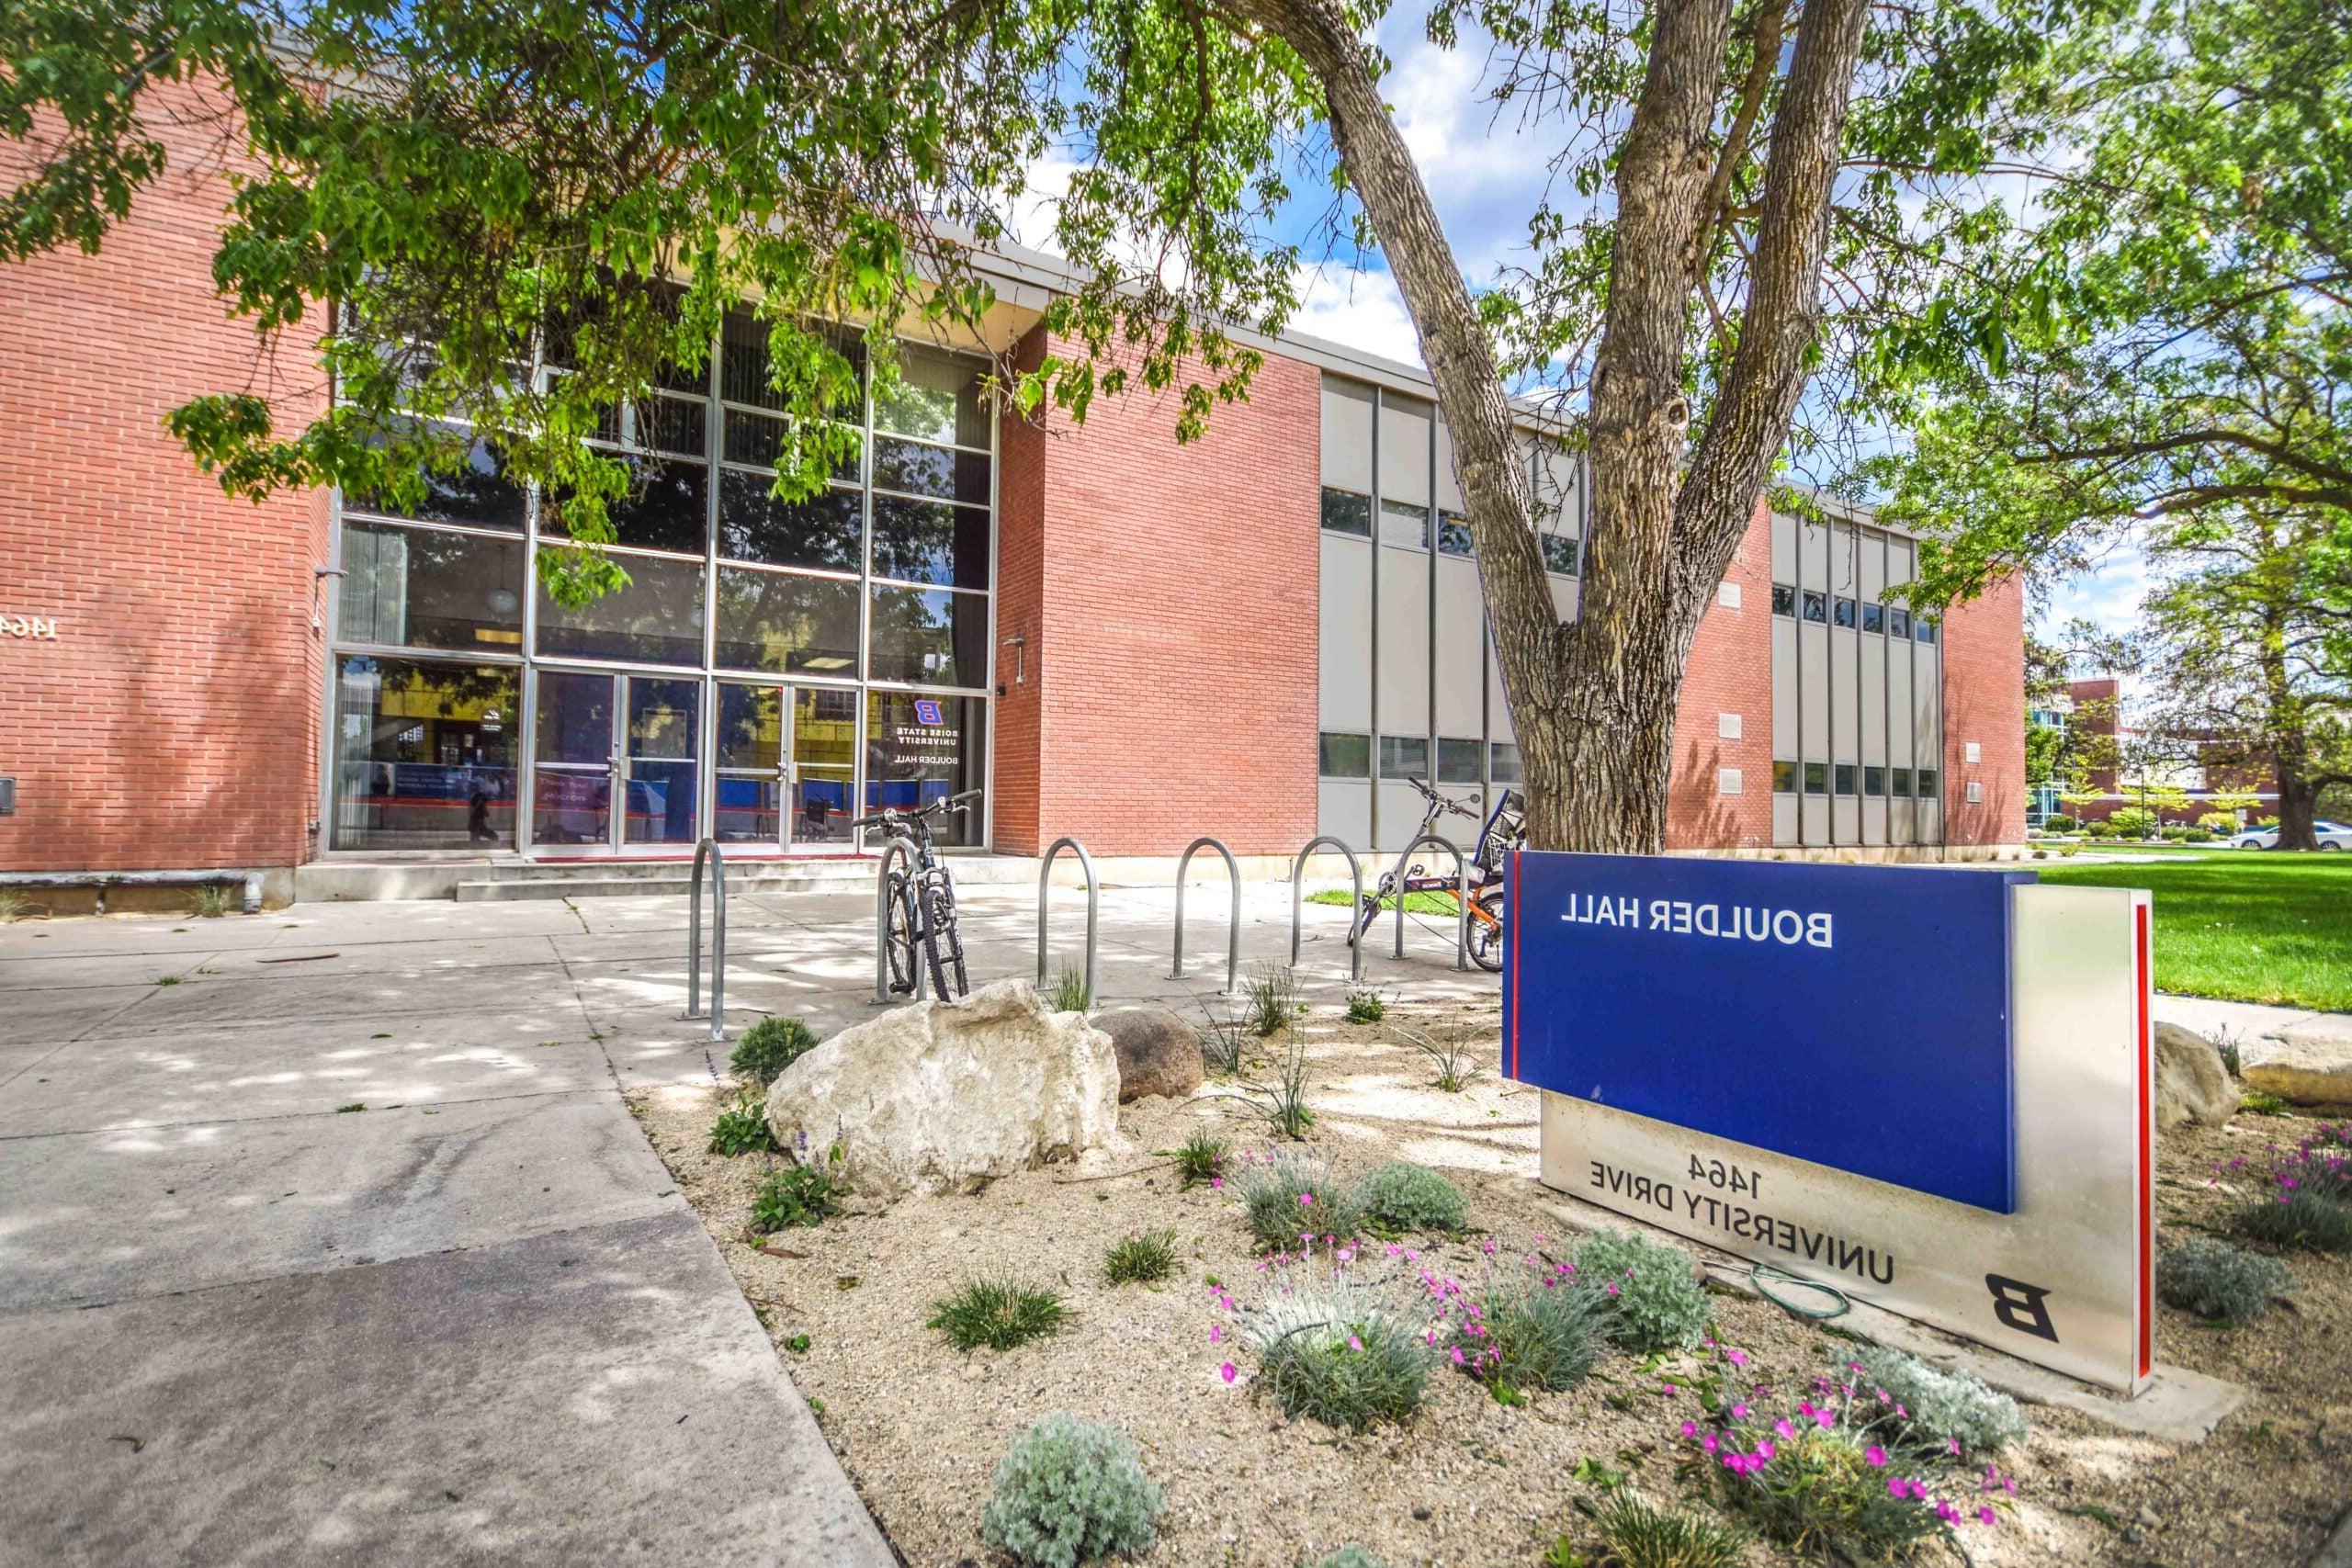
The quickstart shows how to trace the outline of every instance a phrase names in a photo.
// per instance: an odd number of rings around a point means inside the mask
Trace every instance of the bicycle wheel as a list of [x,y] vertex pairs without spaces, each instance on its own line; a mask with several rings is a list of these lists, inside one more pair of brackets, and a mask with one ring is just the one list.
[[1474,907],[1469,923],[1468,939],[1470,958],[1483,970],[1499,973],[1503,966],[1502,919],[1504,911],[1502,889],[1497,887],[1474,895]]
[[967,994],[968,987],[965,956],[959,935],[953,886],[944,874],[926,888],[924,942],[933,995],[941,999],[959,998]]
[[917,929],[916,908],[910,888],[903,873],[891,872],[886,884],[886,920],[885,947],[890,992],[901,995],[912,995],[916,983],[915,933]]
[[1392,872],[1382,874],[1374,891],[1362,895],[1346,942],[1351,947],[1371,931],[1396,884],[1396,874]]

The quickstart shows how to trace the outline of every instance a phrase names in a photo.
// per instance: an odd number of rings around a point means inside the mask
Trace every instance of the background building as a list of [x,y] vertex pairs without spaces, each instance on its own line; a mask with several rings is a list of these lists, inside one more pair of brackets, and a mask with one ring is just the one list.
[[2064,795],[2057,809],[2079,821],[2105,820],[2124,807],[2150,810],[2161,823],[2189,825],[2218,810],[2245,823],[2277,814],[2276,773],[2236,739],[2209,734],[2176,732],[2136,723],[2120,680],[2112,676],[2070,681],[2064,695],[2066,738],[2064,755],[2079,764],[2079,777],[2061,782]]
[[[848,853],[845,817],[978,787],[987,802],[960,837],[1012,854],[1074,833],[1099,854],[1171,855],[1206,831],[1245,854],[1286,854],[1317,832],[1393,849],[1420,824],[1414,777],[1480,804],[1520,773],[1442,423],[1419,371],[1305,338],[1273,342],[1248,403],[1220,410],[1204,441],[1178,446],[1173,408],[1142,396],[1098,404],[1082,429],[1003,417],[979,393],[983,348],[1032,362],[1053,348],[1040,317],[1058,277],[1046,257],[1008,256],[979,341],[905,347],[906,393],[862,411],[864,457],[821,498],[787,507],[767,495],[775,435],[760,331],[730,321],[704,372],[665,387],[605,433],[644,482],[615,516],[628,590],[577,611],[534,590],[543,499],[504,478],[493,446],[406,513],[356,494],[226,498],[161,423],[189,396],[268,378],[287,420],[307,419],[326,393],[311,366],[266,367],[211,290],[209,265],[228,185],[190,146],[95,257],[51,255],[0,270],[0,486],[10,517],[0,536],[0,774],[17,780],[17,811],[0,819],[0,869],[104,871],[526,858],[580,863],[687,854],[705,833],[749,853]],[[1681,850],[1909,853],[1980,851],[2022,840],[2021,598],[2011,585],[1939,621],[1884,603],[1913,572],[1912,541],[1826,501],[1810,520],[1759,510],[1695,642],[1676,748],[1670,839]],[[1586,513],[1577,464],[1530,427],[1528,447],[1557,604],[1575,613]]]

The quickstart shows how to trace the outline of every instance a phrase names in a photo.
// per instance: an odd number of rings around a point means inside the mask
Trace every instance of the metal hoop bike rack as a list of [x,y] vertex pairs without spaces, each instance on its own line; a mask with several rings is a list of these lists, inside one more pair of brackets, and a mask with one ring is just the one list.
[[1231,898],[1228,945],[1227,976],[1221,994],[1231,994],[1237,986],[1242,904],[1242,894],[1237,863],[1227,847],[1213,837],[1202,837],[1187,847],[1181,859],[1176,882],[1173,960],[1170,979],[1183,978],[1184,945],[1184,912],[1187,872],[1193,854],[1204,848],[1213,849],[1223,858],[1228,873]]
[[[877,868],[876,888],[876,956],[875,1003],[888,1006],[894,1000],[888,986],[888,879],[893,859],[903,859],[910,886],[916,867],[916,850],[911,839],[897,834],[886,845]],[[920,1001],[927,996],[927,985],[923,955],[918,949],[914,926],[910,923],[909,955],[913,976],[913,999]],[[921,919],[921,905],[916,902],[914,919]]]
[[[1406,904],[1409,896],[1406,890],[1407,872],[1412,855],[1425,844],[1442,849],[1453,855],[1457,864],[1457,902],[1455,969],[1465,972],[1469,967],[1467,942],[1471,892],[1468,861],[1457,845],[1434,833],[1420,835],[1408,845],[1397,860],[1395,874],[1397,899],[1395,925],[1394,957],[1403,959]],[[1372,927],[1367,923],[1363,936],[1370,936]]]
[[[1303,874],[1308,857],[1319,848],[1327,845],[1341,853],[1350,865],[1354,895],[1350,909],[1351,929],[1363,902],[1363,877],[1361,865],[1355,853],[1335,836],[1321,836],[1312,840],[1297,853],[1291,879],[1293,897],[1290,961],[1294,968],[1298,961],[1301,938],[1301,904]],[[1351,979],[1362,981],[1364,945],[1360,941],[1351,944]]]
[[1047,921],[1050,879],[1055,861],[1061,851],[1068,849],[1075,853],[1085,877],[1088,897],[1084,978],[1090,1005],[1096,999],[1099,886],[1091,858],[1082,844],[1074,838],[1063,837],[1054,841],[1045,852],[1038,886],[1037,959],[1036,983],[1041,991],[1047,983]]
[[700,1004],[702,886],[706,858],[712,871],[713,901],[713,957],[709,1038],[717,1041],[724,1038],[724,981],[727,913],[723,852],[714,839],[705,838],[697,843],[690,884],[689,989],[686,1019],[704,1018]]

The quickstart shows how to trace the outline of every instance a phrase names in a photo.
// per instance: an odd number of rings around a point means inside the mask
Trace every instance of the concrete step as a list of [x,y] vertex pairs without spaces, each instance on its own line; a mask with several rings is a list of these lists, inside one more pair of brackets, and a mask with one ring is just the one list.
[[[541,868],[549,874],[465,878],[455,882],[452,896],[458,902],[498,902],[610,897],[686,897],[692,890],[691,871],[668,868],[616,867]],[[805,867],[764,864],[729,868],[725,874],[728,894],[871,890],[876,874],[872,863],[821,863]]]

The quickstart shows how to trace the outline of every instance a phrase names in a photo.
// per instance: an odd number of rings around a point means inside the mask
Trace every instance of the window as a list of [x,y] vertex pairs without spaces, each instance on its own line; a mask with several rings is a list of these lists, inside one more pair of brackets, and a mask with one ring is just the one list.
[[1772,763],[1772,790],[1776,793],[1787,794],[1795,792],[1797,785],[1797,771],[1795,761],[1784,760],[1775,760]]
[[1541,535],[1541,544],[1547,571],[1557,575],[1575,576],[1577,568],[1578,540],[1575,536],[1554,534]]
[[515,739],[520,729],[520,666],[474,665],[350,655],[337,660],[331,846],[342,850],[511,849],[514,841]]
[[933,590],[924,591],[876,586],[872,592],[869,679],[966,687],[981,687],[986,675],[988,601],[985,595]]
[[876,488],[923,498],[985,506],[989,501],[989,459],[985,454],[958,451],[877,434],[874,442],[872,483]]
[[[863,568],[864,496],[858,489],[835,486],[804,501],[786,502],[772,494],[773,479],[769,475],[729,469],[721,474],[718,549],[722,557],[770,565],[856,571]],[[893,502],[913,508],[926,503]]]
[[1370,738],[1366,734],[1349,732],[1321,732],[1318,739],[1318,773],[1323,777],[1365,779],[1370,778]]
[[354,521],[345,525],[338,636],[346,642],[515,653],[521,652],[524,547],[522,540]]
[[859,588],[855,581],[722,567],[718,575],[716,664],[731,668],[851,677],[858,675]]
[[1384,545],[1427,551],[1430,545],[1430,511],[1425,505],[1384,499],[1381,507],[1381,540]]
[[699,666],[702,662],[703,564],[691,561],[614,552],[608,557],[628,573],[630,584],[616,592],[578,606],[560,605],[541,586],[537,609],[537,651],[542,655],[611,659],[649,663]]
[[1440,509],[1438,540],[1441,553],[1464,558],[1474,557],[1475,551],[1471,531],[1465,517],[1460,513]]
[[1803,595],[1803,619],[1808,622],[1824,623],[1826,619],[1826,596],[1819,591],[1805,591]]
[[[605,453],[626,463],[631,472],[627,494],[606,503],[605,512],[618,546],[695,555],[704,553],[707,517],[708,467],[701,463]],[[565,497],[550,494],[543,506],[539,530],[543,536],[565,535]]]
[[1932,644],[1938,641],[1938,624],[1933,617],[1922,615],[1915,621],[1915,633],[1917,640],[1921,643]]
[[1381,736],[1379,744],[1380,773],[1383,778],[1399,780],[1426,778],[1429,772],[1428,740],[1419,737]]
[[1804,764],[1804,791],[1805,795],[1821,795],[1826,792],[1828,779],[1827,763],[1808,761]]
[[874,575],[944,586],[978,589],[989,586],[989,513],[985,508],[955,505],[876,494],[873,504],[873,550],[871,569]]
[[1354,536],[1369,537],[1371,534],[1369,496],[1327,487],[1321,491],[1321,526],[1324,530]]
[[[448,522],[521,533],[526,524],[526,492],[523,486],[505,478],[504,454],[489,440],[476,438],[463,446],[452,467],[447,470],[421,469],[417,477],[421,491],[413,500],[402,501],[390,491],[345,494],[344,510],[433,522]],[[467,434],[458,426],[437,427],[462,443]]]
[[873,421],[876,430],[936,443],[986,450],[990,441],[989,412],[981,399],[980,367],[933,349],[910,345],[900,347],[900,375],[896,385],[886,391],[876,387]]
[[1966,786],[1966,800],[1972,804],[1981,804],[1984,798],[1983,786],[1981,781],[1969,781]]
[[[983,785],[987,707],[982,698],[919,696],[904,693],[876,691],[867,694],[865,808],[868,813],[886,806],[904,812]],[[937,841],[951,846],[984,842],[982,802],[973,801],[968,810],[944,813],[932,819]]]
[[1851,796],[1856,793],[1857,771],[1856,764],[1835,764],[1833,779],[1833,792],[1839,796]]
[[1833,612],[1835,625],[1840,627],[1850,629],[1857,626],[1857,604],[1855,599],[1845,596],[1838,596],[1834,602]]
[[1489,776],[1493,783],[1499,784],[1517,784],[1522,783],[1519,749],[1515,743],[1497,742],[1491,744],[1489,750]]
[[1893,796],[1897,799],[1909,799],[1912,795],[1912,783],[1911,769],[1905,767],[1895,767],[1891,770],[1891,789]]
[[1442,784],[1476,784],[1482,782],[1483,743],[1475,739],[1440,739],[1438,745],[1438,782]]
[[1862,770],[1863,781],[1863,795],[1882,799],[1886,794],[1886,769],[1882,765],[1865,765]]
[[1861,630],[1874,634],[1883,630],[1883,605],[1873,603],[1861,605]]
[[1923,769],[1917,770],[1917,797],[1924,801],[1934,800],[1937,796],[1938,775],[1936,770]]
[[1771,588],[1771,614],[1794,617],[1796,605],[1796,590],[1791,584],[1774,583]]
[[1907,609],[1897,606],[1889,606],[1887,610],[1887,634],[1894,637],[1908,637],[1910,634],[1910,614]]

